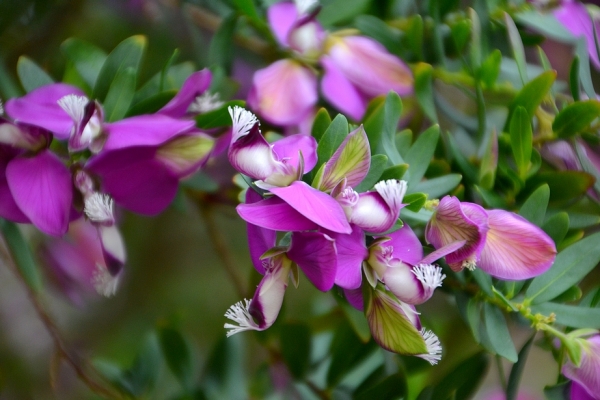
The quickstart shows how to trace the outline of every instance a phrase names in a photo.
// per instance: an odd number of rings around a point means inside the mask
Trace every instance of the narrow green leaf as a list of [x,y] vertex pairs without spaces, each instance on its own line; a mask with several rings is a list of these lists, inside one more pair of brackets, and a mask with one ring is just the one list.
[[462,179],[462,175],[453,173],[442,176],[430,179],[424,180],[415,185],[414,190],[416,192],[422,192],[427,194],[429,198],[437,198],[442,196],[448,193],[456,187],[458,186]]
[[529,167],[532,151],[532,141],[533,135],[531,123],[531,119],[524,107],[520,106],[517,106],[512,116],[509,129],[511,141],[511,146],[516,165],[520,176],[524,178]]
[[373,188],[374,185],[381,180],[382,175],[388,162],[387,156],[380,154],[376,154],[371,156],[371,163],[369,171],[367,175],[359,185],[355,189],[358,193],[363,192]]
[[160,75],[159,87],[158,90],[160,91],[164,91],[166,87],[167,80],[169,73],[169,71],[179,56],[179,50],[175,49],[161,70]]
[[236,7],[240,12],[249,17],[252,19],[259,19],[259,15],[253,0],[233,0],[234,3]]
[[568,170],[556,171],[540,172],[528,179],[526,189],[527,190],[532,187],[536,187],[544,183],[548,184],[550,191],[550,201],[568,201],[579,197],[585,194],[589,188],[593,186],[595,179],[589,173],[581,171]]
[[404,175],[410,166],[407,164],[400,164],[385,169],[381,175],[380,180],[387,180],[392,179],[401,180]]
[[541,74],[527,83],[523,87],[515,97],[512,102],[509,108],[509,114],[504,131],[508,131],[508,124],[512,119],[512,115],[517,107],[520,106],[524,107],[528,115],[533,116],[539,106],[546,97],[556,78],[556,71],[546,71]]
[[409,164],[408,189],[410,191],[419,184],[427,169],[435,151],[439,137],[439,125],[433,125],[425,131],[421,133],[415,142],[411,147],[405,161]]
[[469,7],[468,11],[468,15],[471,22],[471,32],[470,55],[470,63],[472,71],[478,71],[481,65],[482,59],[481,27],[480,21],[478,16],[475,10]]
[[311,131],[311,135],[314,137],[317,142],[319,142],[329,126],[332,121],[330,116],[328,112],[325,108],[320,108],[315,117]]
[[572,103],[559,112],[552,125],[553,130],[559,138],[568,138],[587,129],[592,122],[600,116],[600,102],[596,100],[586,100]]
[[421,15],[417,14],[411,17],[409,26],[406,37],[410,48],[415,55],[417,60],[423,60],[424,58],[423,50],[424,34],[424,25],[423,20]]
[[543,303],[556,297],[578,282],[590,272],[600,261],[600,246],[598,246],[600,239],[600,232],[589,236],[570,246],[558,254],[553,265],[546,273],[535,278],[531,283],[526,293],[526,300],[531,301],[533,305]]
[[39,87],[54,83],[54,80],[40,67],[32,60],[25,56],[20,56],[17,63],[17,73],[20,80],[21,84],[26,91],[29,92]]
[[582,295],[582,290],[576,285],[572,286],[560,295],[553,299],[552,298],[552,302],[557,303],[567,303],[576,301],[581,299]]
[[468,399],[474,394],[484,376],[485,376],[489,365],[489,359],[484,352],[479,352],[468,358],[455,367],[450,369],[448,374],[442,378],[435,388],[431,399],[439,400],[451,398],[460,399]]
[[35,262],[29,246],[16,224],[0,218],[0,229],[6,243],[11,256],[17,268],[28,286],[36,292],[40,291],[42,287],[42,282],[40,272]]
[[177,90],[166,90],[146,98],[131,106],[127,112],[125,116],[126,117],[145,114],[152,114],[158,111],[163,107],[177,94]]
[[480,269],[477,268],[470,272],[477,283],[480,287],[488,296],[493,297],[494,295],[492,288],[492,282],[491,277]]
[[518,394],[518,390],[522,375],[525,369],[526,360],[535,338],[535,332],[531,337],[523,346],[520,351],[518,355],[518,361],[512,366],[507,385],[506,394],[506,400],[517,400]]
[[482,157],[479,172],[479,185],[486,190],[491,190],[494,186],[494,185],[498,163],[498,139],[495,130],[492,130],[487,137],[487,141],[484,146],[484,153]]
[[195,118],[197,127],[203,129],[211,129],[221,127],[231,126],[232,122],[229,113],[228,108],[236,106],[245,107],[245,102],[240,100],[233,100],[227,102],[217,109],[201,114],[197,115]]
[[387,377],[382,381],[375,385],[354,395],[352,400],[391,399],[404,399],[408,390],[405,373],[398,372]]
[[471,22],[466,19],[458,21],[451,26],[451,33],[456,49],[458,53],[462,53],[464,50],[471,36]]
[[137,396],[141,396],[151,391],[154,387],[159,377],[161,364],[162,361],[160,347],[157,335],[153,331],[143,339],[143,344],[130,369],[124,372],[124,377],[128,383],[131,393]]
[[415,95],[420,106],[425,114],[432,122],[437,123],[438,119],[435,107],[433,88],[433,68],[430,64],[422,63],[418,63],[413,69],[415,81],[414,83],[415,89]]
[[547,400],[570,400],[569,390],[570,392],[571,382],[569,381],[552,386],[546,386],[544,389],[544,395]]
[[104,105],[105,118],[110,123],[123,118],[127,113],[135,94],[136,80],[137,73],[134,68],[128,66],[127,68],[120,70],[115,77],[110,87],[103,105]]
[[342,114],[338,114],[326,130],[318,144],[317,149],[318,162],[313,171],[318,171],[322,164],[328,161],[339,146],[343,141],[349,132],[348,127],[348,121]]
[[317,19],[326,27],[344,22],[347,22],[353,19],[354,17],[364,13],[367,9],[370,3],[370,0],[334,0],[326,3],[318,14]]
[[282,356],[292,375],[295,379],[302,379],[308,370],[310,360],[311,348],[311,333],[308,325],[299,323],[288,323],[280,326],[280,339]]
[[577,306],[556,303],[552,302],[553,303],[545,303],[536,305],[531,308],[533,313],[540,313],[544,315],[549,315],[553,312],[556,316],[556,323],[573,328],[587,328],[600,329],[600,308],[581,307]]
[[557,245],[560,244],[565,237],[569,229],[569,214],[563,211],[556,214],[551,217],[542,225],[542,229],[550,236]]
[[514,22],[511,17],[508,13],[504,13],[504,18],[507,30],[509,40],[515,61],[516,62],[520,77],[523,84],[529,81],[527,74],[527,68],[524,48],[521,39],[519,32]]
[[73,62],[76,69],[86,83],[90,88],[94,88],[99,74],[106,60],[107,55],[103,50],[92,44],[83,40],[75,38],[70,38],[61,43],[61,51],[65,54],[66,58]]
[[543,224],[550,197],[550,190],[548,184],[543,184],[532,193],[522,205],[519,211],[519,215],[536,225],[541,227]]
[[596,95],[591,75],[589,57],[587,42],[585,37],[581,37],[576,40],[575,49],[575,54],[579,59],[579,75],[582,86],[587,96],[591,99],[595,99]]
[[343,300],[336,296],[336,299],[346,318],[346,319],[354,331],[357,336],[364,344],[368,343],[371,338],[370,330],[363,313],[357,310],[346,301],[345,299]]
[[484,319],[487,332],[491,343],[496,353],[514,363],[517,362],[518,358],[513,342],[507,327],[505,318],[501,311],[496,307],[488,303],[484,303]]
[[385,98],[385,100],[377,113],[375,113],[370,117],[377,119],[373,123],[369,123],[369,128],[374,129],[379,129],[379,132],[367,131],[367,121],[365,121],[365,129],[369,138],[372,150],[375,149],[374,153],[379,154],[385,154],[393,165],[405,163],[397,150],[395,143],[395,138],[399,121],[402,111],[402,103],[400,97],[394,92],[389,92]]
[[579,73],[580,69],[579,62],[579,56],[575,55],[571,64],[569,74],[569,84],[572,96],[574,101],[580,101],[580,78]]
[[414,212],[418,212],[425,204],[427,200],[427,195],[424,193],[413,193],[406,195],[403,199],[403,203],[407,209]]
[[208,57],[210,65],[217,65],[223,68],[226,72],[230,72],[233,60],[233,35],[235,31],[238,19],[236,14],[232,13],[223,20],[220,26],[215,33],[209,47]]
[[495,48],[482,63],[479,72],[479,77],[485,88],[490,88],[494,86],[498,77],[500,73],[500,69],[501,65],[502,57],[501,51]]
[[170,327],[161,327],[158,331],[162,351],[167,363],[168,367],[185,390],[190,390],[194,382],[192,359],[189,347],[187,343],[179,331]]
[[147,43],[146,37],[141,35],[137,35],[126,39],[119,44],[107,57],[99,73],[95,84],[93,97],[103,102],[115,78],[124,70],[131,67],[135,73],[136,78],[142,58],[144,54]]

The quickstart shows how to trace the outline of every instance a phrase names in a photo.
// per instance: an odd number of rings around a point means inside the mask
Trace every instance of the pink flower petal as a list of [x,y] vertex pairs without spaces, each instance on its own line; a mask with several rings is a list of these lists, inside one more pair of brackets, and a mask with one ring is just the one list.
[[0,217],[4,218],[13,222],[26,223],[30,222],[28,217],[23,213],[16,203],[11,192],[7,181],[6,172],[6,168],[10,161],[22,152],[9,146],[0,145]]
[[379,193],[375,192],[360,193],[358,203],[353,207],[350,222],[360,227],[365,231],[375,233],[384,232],[392,227],[398,218],[392,211]]
[[35,226],[43,232],[51,235],[60,236],[67,232],[73,194],[71,178],[71,174],[64,164],[50,151],[45,150],[30,158],[18,157],[12,160],[6,168],[6,178],[14,199],[19,208],[30,220]]
[[253,79],[253,85],[247,100],[248,106],[271,123],[285,126],[299,124],[312,110],[318,100],[317,85],[317,79],[313,72],[295,61],[288,59],[284,59],[276,62],[267,67],[256,72]]
[[300,231],[317,229],[318,225],[302,215],[291,206],[282,200],[276,197],[272,197],[252,204],[239,204],[236,209],[241,218],[247,222],[263,228],[278,231]]
[[271,29],[279,43],[284,47],[289,47],[288,36],[291,30],[295,24],[298,17],[297,9],[295,4],[291,2],[280,2],[270,6],[267,11],[267,19]]
[[393,250],[392,257],[402,260],[403,262],[415,265],[423,258],[423,248],[421,243],[417,236],[406,223],[402,228],[386,236],[390,238],[390,240],[384,243],[383,246],[393,246]]
[[322,94],[333,106],[356,121],[361,120],[367,108],[368,100],[344,75],[337,65],[326,56],[323,56],[320,61],[324,68],[325,72],[321,82]]
[[502,210],[490,210],[488,214],[489,229],[485,243],[478,266],[490,275],[503,279],[520,280],[531,278],[540,275],[550,268],[555,258],[556,248],[551,238],[539,228],[516,214]]
[[269,191],[283,200],[305,217],[322,227],[333,232],[344,233],[350,233],[352,230],[347,220],[345,213],[337,201],[330,196],[313,188],[307,184],[301,181],[295,181],[290,186],[273,188]]
[[177,95],[162,108],[157,113],[165,115],[175,118],[180,118],[186,115],[189,107],[194,102],[195,98],[201,95],[209,88],[212,76],[211,72],[207,69],[203,69],[203,70],[195,72],[188,77],[183,84]]
[[316,154],[317,145],[316,141],[312,136],[300,135],[292,135],[279,140],[273,143],[273,151],[276,153],[278,160],[283,161],[288,164],[294,166],[294,170],[298,168],[299,160],[299,151],[301,151],[304,162],[304,173],[308,173],[313,169],[317,162],[317,152]]
[[362,267],[363,261],[367,259],[369,254],[365,244],[365,234],[359,227],[353,226],[352,233],[348,234],[330,233],[330,235],[335,241],[337,252],[337,271],[335,279],[335,284],[346,289],[355,289],[359,288],[362,280]]
[[316,288],[322,291],[327,291],[332,288],[336,277],[337,263],[335,241],[327,235],[319,232],[294,232],[292,235],[291,246],[286,255],[296,263]]
[[[276,231],[259,227],[259,226],[249,223],[247,223],[247,232],[249,249],[252,262],[257,271],[263,275],[266,271],[260,258],[266,251],[275,246],[276,242]],[[252,189],[248,189],[246,193],[246,204],[251,204],[256,203],[262,200],[262,197]]]
[[361,288],[357,288],[359,289],[345,289],[343,290],[346,298],[348,301],[350,305],[351,305],[356,309],[363,312],[364,308],[363,297]]

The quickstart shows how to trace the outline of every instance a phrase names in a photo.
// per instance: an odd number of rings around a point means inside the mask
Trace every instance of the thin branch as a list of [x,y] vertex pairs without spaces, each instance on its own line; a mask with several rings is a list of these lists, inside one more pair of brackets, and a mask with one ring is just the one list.
[[239,275],[236,267],[236,263],[232,256],[226,240],[215,219],[213,213],[214,208],[208,203],[200,199],[196,199],[196,203],[201,214],[206,224],[207,232],[217,254],[220,259],[225,270],[234,286],[239,297],[245,297],[246,293],[245,286]]
[[105,387],[92,378],[76,357],[71,354],[63,339],[60,331],[42,304],[39,297],[31,288],[27,283],[18,268],[17,268],[11,255],[4,243],[2,243],[0,254],[4,264],[13,271],[26,289],[28,297],[41,321],[49,334],[57,351],[59,356],[67,362],[73,369],[80,380],[92,391],[98,395],[106,398],[115,399],[123,399],[124,397],[118,393]]

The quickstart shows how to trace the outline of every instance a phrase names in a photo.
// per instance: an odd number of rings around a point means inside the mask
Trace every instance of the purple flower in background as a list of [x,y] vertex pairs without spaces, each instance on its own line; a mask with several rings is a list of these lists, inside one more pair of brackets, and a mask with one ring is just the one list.
[[595,68],[600,70],[600,60],[598,54],[598,50],[596,47],[596,39],[594,36],[594,24],[596,31],[600,30],[600,21],[594,17],[585,5],[575,0],[562,0],[561,4],[558,8],[554,10],[554,15],[559,22],[575,37],[583,37],[586,41],[587,46],[590,59]]
[[223,103],[219,101],[216,94],[211,94],[208,90],[212,77],[210,70],[204,69],[192,74],[186,79],[178,93],[164,106],[156,113],[175,118],[179,118],[190,117],[200,113],[205,113],[221,106]]
[[556,253],[556,247],[551,238],[538,227],[516,214],[502,210],[485,210],[476,204],[458,201],[455,197],[446,196],[440,202],[432,218],[425,229],[426,240],[438,249],[456,242],[464,241],[464,245],[445,256],[447,261],[452,270],[459,271],[463,268],[473,269],[477,266],[494,277],[511,280],[520,280],[535,277],[545,272],[553,263]]
[[580,338],[576,339],[581,348],[581,359],[578,366],[569,360],[562,366],[562,374],[573,381],[571,389],[571,399],[600,399],[600,334],[596,334],[586,339]]

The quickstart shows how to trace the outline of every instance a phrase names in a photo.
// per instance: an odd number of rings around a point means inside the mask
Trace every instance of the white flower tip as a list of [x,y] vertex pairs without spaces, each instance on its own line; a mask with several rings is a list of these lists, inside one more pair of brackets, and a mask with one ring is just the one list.
[[188,108],[187,112],[197,114],[205,113],[219,108],[225,103],[220,100],[219,93],[211,93],[207,91],[201,95],[196,97],[193,101]]
[[311,10],[313,9],[315,5],[319,3],[318,0],[295,0],[295,4],[299,14],[302,15],[306,14]]
[[113,200],[109,195],[96,192],[85,198],[84,207],[84,212],[90,221],[106,225],[110,225],[114,224],[113,205]]
[[256,123],[260,124],[256,116],[251,112],[239,106],[229,107],[228,109],[228,110],[233,122],[232,127],[233,136],[232,137],[232,142],[234,142],[242,136],[246,136],[253,127]]
[[111,297],[116,294],[117,289],[120,281],[120,274],[114,275],[116,276],[111,275],[107,268],[100,264],[96,264],[96,269],[93,274],[92,279],[92,283],[97,292],[101,295],[107,297]]
[[442,282],[446,275],[442,273],[442,269],[438,266],[430,264],[420,264],[412,269],[413,274],[419,279],[424,286],[433,289],[442,286]]
[[432,365],[436,364],[441,360],[442,348],[440,342],[438,338],[432,331],[422,328],[420,332],[426,344],[428,353],[426,354],[416,355],[419,357],[427,361]]
[[76,122],[80,122],[83,118],[85,111],[85,107],[89,101],[86,97],[73,94],[69,94],[60,98],[57,102],[62,109]]
[[461,267],[464,268],[468,269],[470,271],[474,271],[476,268],[476,260],[472,257],[468,257],[467,259],[463,260]]
[[389,207],[394,210],[400,210],[402,206],[402,201],[407,189],[407,182],[403,180],[399,180],[389,179],[391,180],[382,181],[378,182],[374,187],[376,191],[380,194]]
[[247,299],[245,299],[231,306],[224,315],[227,318],[238,324],[238,325],[227,323],[223,324],[225,329],[231,329],[226,334],[227,338],[237,333],[248,330],[261,330],[250,315],[249,308],[251,301]]

